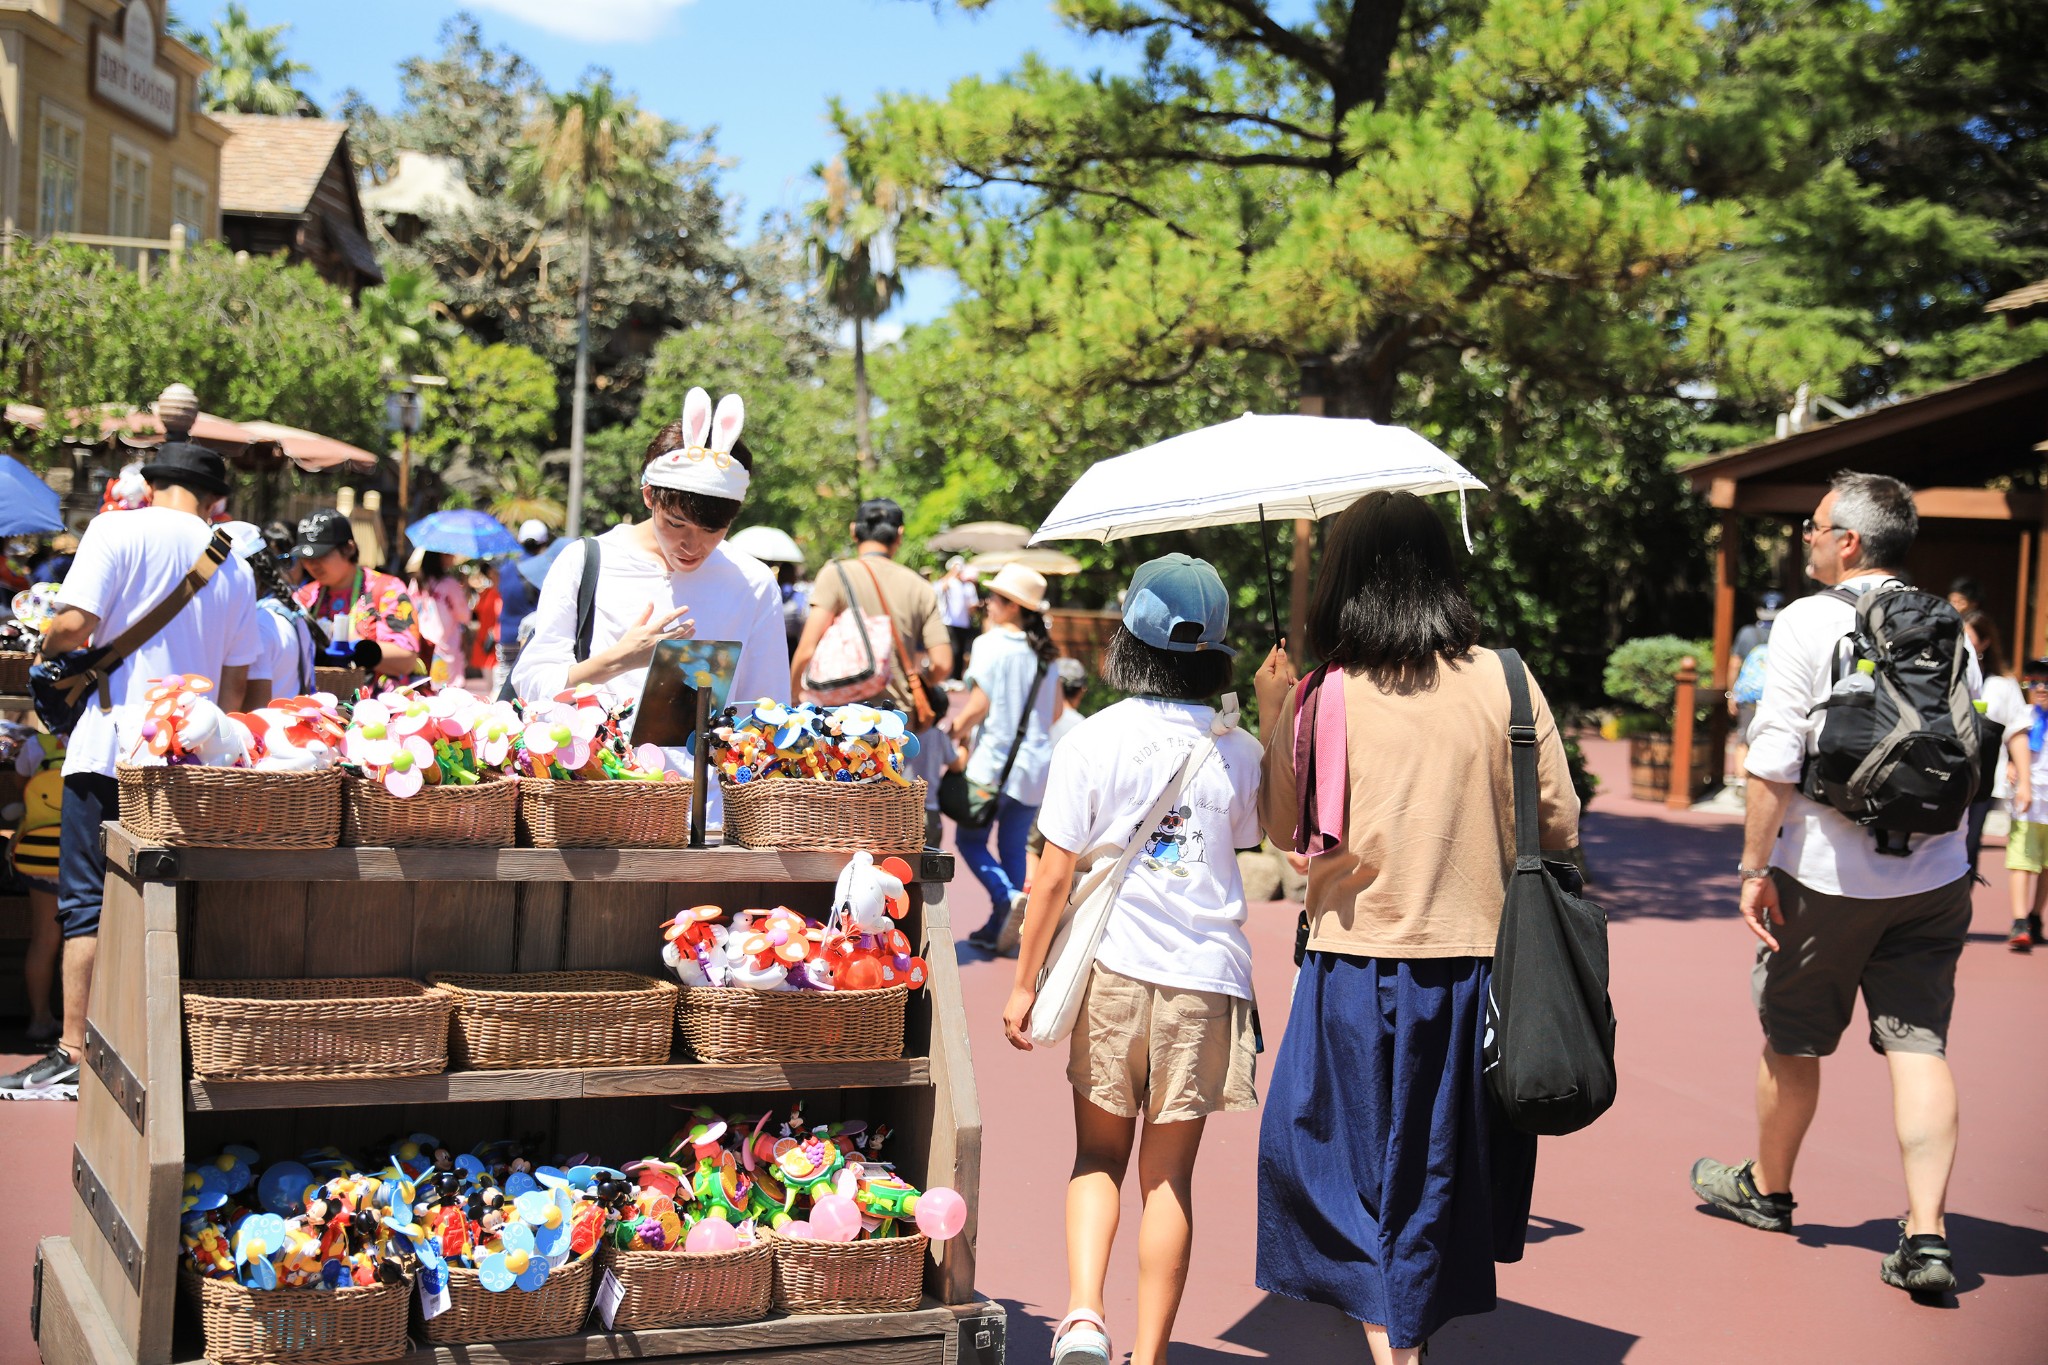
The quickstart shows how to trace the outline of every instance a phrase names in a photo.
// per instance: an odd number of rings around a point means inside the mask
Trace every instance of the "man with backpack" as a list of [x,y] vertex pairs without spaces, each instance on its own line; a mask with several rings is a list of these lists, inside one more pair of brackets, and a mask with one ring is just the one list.
[[1809,575],[1829,589],[1785,606],[1773,625],[1765,683],[1749,739],[1747,817],[1740,877],[1742,918],[1761,943],[1751,987],[1765,1036],[1757,1088],[1758,1155],[1735,1166],[1702,1157],[1692,1169],[1692,1189],[1715,1211],[1762,1230],[1791,1232],[1793,1169],[1820,1095],[1820,1059],[1834,1052],[1861,989],[1870,1020],[1870,1043],[1888,1060],[1908,1204],[1899,1245],[1880,1266],[1885,1282],[1917,1294],[1942,1294],[1955,1284],[1943,1208],[1957,1140],[1957,1091],[1944,1053],[1956,968],[1969,925],[1971,880],[1961,825],[1978,778],[1977,671],[1956,612],[1940,597],[1908,588],[1898,577],[1918,527],[1911,489],[1887,476],[1841,473],[1804,527]]
[[951,675],[954,649],[933,588],[920,574],[893,561],[902,539],[904,510],[891,499],[862,501],[849,529],[856,544],[856,559],[828,563],[812,584],[808,620],[790,660],[794,695],[831,704],[863,701],[904,711],[916,729],[928,725],[932,712],[925,692]]
[[1761,698],[1768,657],[1768,644],[1772,626],[1785,601],[1784,594],[1769,590],[1761,596],[1755,621],[1743,627],[1735,636],[1731,650],[1732,683],[1728,695],[1735,721],[1733,740],[1736,751],[1734,766],[1738,774],[1742,773],[1746,761],[1749,731],[1753,723],[1757,703]]

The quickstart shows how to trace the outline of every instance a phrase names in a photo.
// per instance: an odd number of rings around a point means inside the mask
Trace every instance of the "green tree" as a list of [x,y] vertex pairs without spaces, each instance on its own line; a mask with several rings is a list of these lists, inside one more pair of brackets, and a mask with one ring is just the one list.
[[544,454],[553,431],[557,396],[553,372],[544,359],[523,348],[502,343],[485,346],[458,334],[441,362],[447,385],[423,389],[423,415],[415,449],[421,476],[498,512],[497,501],[532,502],[552,500],[552,516],[526,510],[517,520],[534,515],[558,528],[564,523],[559,490],[545,466]]
[[445,305],[437,281],[427,271],[405,266],[387,267],[385,283],[362,292],[360,307],[361,329],[377,348],[381,366],[392,377],[439,372],[449,347],[461,336],[461,329],[445,315]]
[[577,237],[576,352],[572,399],[567,535],[581,532],[589,371],[591,292],[598,240],[628,229],[636,216],[644,213],[675,135],[672,127],[613,90],[609,77],[601,75],[574,91],[550,95],[546,106],[530,120],[512,165],[514,192],[532,201],[551,219],[564,223]]
[[319,109],[296,83],[297,78],[311,73],[311,67],[285,56],[285,36],[291,25],[254,26],[244,6],[227,3],[209,35],[173,20],[173,33],[202,54],[212,65],[199,84],[200,98],[208,109],[256,114],[319,116]]

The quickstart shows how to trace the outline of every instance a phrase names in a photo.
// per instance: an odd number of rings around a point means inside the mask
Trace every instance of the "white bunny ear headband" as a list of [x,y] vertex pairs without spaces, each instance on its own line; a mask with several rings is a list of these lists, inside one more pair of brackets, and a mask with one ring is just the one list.
[[684,446],[657,457],[643,469],[642,485],[672,489],[734,501],[743,500],[750,484],[750,471],[731,453],[743,429],[745,408],[739,395],[729,394],[719,401],[715,414],[707,391],[693,387],[686,396],[682,419]]

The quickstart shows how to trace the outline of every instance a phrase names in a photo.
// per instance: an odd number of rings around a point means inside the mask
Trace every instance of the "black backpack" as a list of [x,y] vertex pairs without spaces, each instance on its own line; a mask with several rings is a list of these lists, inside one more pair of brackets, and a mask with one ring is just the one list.
[[[1960,826],[1981,783],[1983,726],[1968,690],[1969,647],[1960,616],[1944,598],[1916,589],[1878,587],[1860,595],[1839,587],[1826,594],[1853,604],[1857,613],[1847,652],[1837,646],[1830,674],[1831,693],[1809,712],[1818,719],[1814,751],[1804,764],[1801,793],[1874,830],[1879,853],[1906,857],[1910,836],[1950,833]],[[1860,671],[1869,683],[1851,681]]]
[[1612,1106],[1616,1097],[1615,1022],[1608,991],[1607,917],[1601,907],[1579,896],[1580,878],[1574,865],[1545,863],[1539,844],[1537,734],[1525,669],[1515,650],[1499,653],[1511,700],[1510,726],[1517,856],[1505,897],[1487,1001],[1482,1067],[1492,1095],[1513,1128],[1540,1135],[1563,1135],[1586,1127]]

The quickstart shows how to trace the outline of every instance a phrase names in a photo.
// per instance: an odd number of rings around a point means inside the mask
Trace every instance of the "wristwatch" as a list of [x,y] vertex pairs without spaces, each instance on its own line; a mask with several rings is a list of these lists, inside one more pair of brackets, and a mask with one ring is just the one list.
[[1738,867],[1739,878],[1743,881],[1760,880],[1769,878],[1772,870],[1769,866],[1758,868]]

